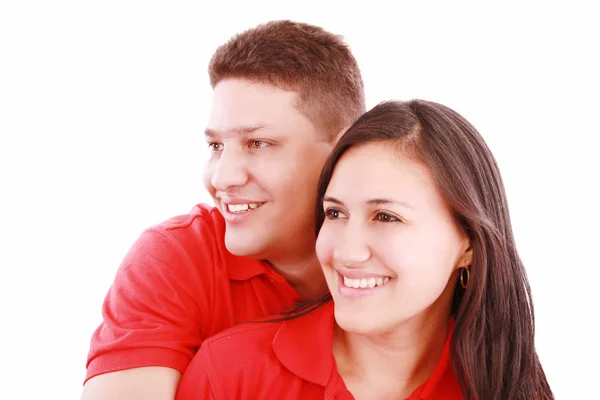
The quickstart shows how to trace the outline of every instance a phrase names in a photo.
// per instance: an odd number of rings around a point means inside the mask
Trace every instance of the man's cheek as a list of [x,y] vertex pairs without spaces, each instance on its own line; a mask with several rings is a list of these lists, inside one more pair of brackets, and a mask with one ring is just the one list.
[[213,163],[209,161],[205,166],[204,169],[203,178],[203,182],[204,186],[208,192],[212,195],[216,192],[211,182],[211,179],[213,175],[214,171],[214,163]]

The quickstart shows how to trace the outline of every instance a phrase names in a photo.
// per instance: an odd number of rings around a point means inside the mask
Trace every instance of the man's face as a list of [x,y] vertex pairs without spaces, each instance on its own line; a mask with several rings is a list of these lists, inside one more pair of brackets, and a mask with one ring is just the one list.
[[297,94],[270,85],[258,84],[239,79],[230,79],[220,82],[214,89],[211,113],[206,131],[206,137],[211,155],[205,168],[204,183],[226,221],[225,243],[229,251],[236,255],[265,259],[275,263],[281,260],[300,260],[314,254],[314,229],[316,190],[320,171],[333,145],[318,134],[312,122],[296,109]]

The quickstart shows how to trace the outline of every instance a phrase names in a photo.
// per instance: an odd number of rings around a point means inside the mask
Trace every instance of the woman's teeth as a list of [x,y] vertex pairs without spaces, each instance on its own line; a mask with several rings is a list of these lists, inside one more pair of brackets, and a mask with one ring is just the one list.
[[343,276],[343,282],[346,287],[353,288],[373,288],[377,286],[382,286],[388,283],[390,278],[386,276],[382,276],[365,278],[357,279],[350,278]]

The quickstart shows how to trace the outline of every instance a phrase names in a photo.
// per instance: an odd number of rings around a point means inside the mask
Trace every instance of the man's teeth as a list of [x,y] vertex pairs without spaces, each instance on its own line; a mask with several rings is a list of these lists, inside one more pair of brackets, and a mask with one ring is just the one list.
[[258,203],[250,203],[248,204],[227,204],[227,208],[229,212],[236,213],[238,213],[245,212],[249,210],[258,208],[261,205]]
[[354,279],[350,278],[344,276],[343,278],[344,286],[352,288],[373,288],[376,286],[382,286],[389,282],[390,277],[381,277],[383,276],[358,279]]

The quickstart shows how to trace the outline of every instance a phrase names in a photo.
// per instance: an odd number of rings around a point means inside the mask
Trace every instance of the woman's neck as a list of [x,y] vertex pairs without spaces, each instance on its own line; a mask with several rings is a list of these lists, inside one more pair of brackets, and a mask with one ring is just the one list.
[[450,317],[415,318],[400,325],[393,332],[382,335],[368,336],[345,332],[336,326],[333,349],[338,370],[347,387],[356,399],[405,399],[433,373],[441,354],[447,337]]

